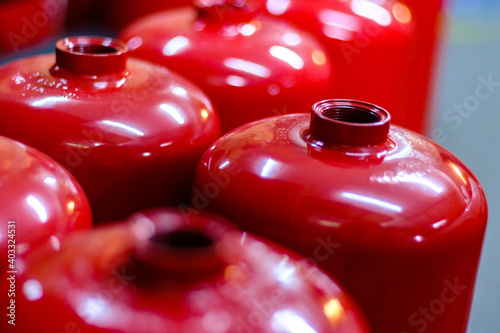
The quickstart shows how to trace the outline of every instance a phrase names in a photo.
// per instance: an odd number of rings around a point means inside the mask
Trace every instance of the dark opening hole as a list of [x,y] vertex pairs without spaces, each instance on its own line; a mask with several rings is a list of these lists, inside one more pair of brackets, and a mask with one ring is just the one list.
[[322,115],[330,119],[347,122],[358,123],[373,123],[381,121],[382,119],[380,115],[374,111],[369,110],[365,109],[348,106],[343,107],[335,106],[336,107],[327,108],[321,111]]
[[105,54],[116,53],[119,49],[109,46],[94,44],[75,44],[70,47],[69,50],[70,51],[78,53],[91,54]]
[[195,249],[209,247],[213,244],[213,240],[207,236],[201,233],[193,231],[179,231],[175,232],[156,235],[152,240],[153,242],[170,247],[176,248],[187,249]]

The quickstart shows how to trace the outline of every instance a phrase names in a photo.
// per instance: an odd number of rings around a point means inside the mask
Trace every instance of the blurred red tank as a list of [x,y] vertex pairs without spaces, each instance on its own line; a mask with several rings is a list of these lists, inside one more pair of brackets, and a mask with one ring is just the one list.
[[81,187],[71,175],[61,166],[52,159],[36,150],[21,143],[4,137],[0,137],[0,268],[2,272],[9,271],[15,271],[23,267],[17,266],[17,259],[25,256],[40,244],[47,242],[58,244],[62,236],[74,230],[85,229],[92,227],[92,216],[87,198]]
[[[0,322],[1,331],[16,332],[50,331],[55,332],[80,330],[87,333],[157,333],[270,332],[368,333],[361,315],[346,294],[326,275],[288,251],[238,230],[215,216],[201,215],[197,212],[172,210],[157,210],[134,215],[125,222],[109,226],[102,226],[93,231],[75,234],[63,239],[60,249],[48,245],[24,261],[26,269],[19,275],[17,281],[20,291],[16,298],[16,326],[11,326],[6,319]],[[6,279],[2,279],[2,290],[8,290]],[[2,293],[1,299],[5,299],[7,293]]]
[[223,134],[250,121],[281,114],[300,112],[308,109],[316,100],[325,98],[331,94],[331,79],[332,71],[322,46],[308,34],[301,32],[282,20],[275,19],[259,10],[255,1],[222,0],[218,1],[199,0],[194,7],[168,11],[146,17],[127,27],[121,34],[122,39],[127,41],[133,55],[168,67],[194,82],[211,98],[220,116]]
[[331,98],[345,98],[363,100],[379,105],[391,111],[394,123],[418,132],[423,132],[430,109],[434,63],[436,59],[436,48],[440,33],[441,1],[355,0],[261,0],[267,12],[292,23],[316,36],[326,48],[333,67],[335,68]]

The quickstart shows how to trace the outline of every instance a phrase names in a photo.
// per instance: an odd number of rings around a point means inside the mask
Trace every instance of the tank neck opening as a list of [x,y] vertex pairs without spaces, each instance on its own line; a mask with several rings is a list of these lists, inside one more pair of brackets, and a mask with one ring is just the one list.
[[305,136],[308,141],[312,141],[322,146],[342,145],[349,146],[367,146],[381,144],[387,141],[390,125],[390,114],[384,109],[378,106],[368,103],[354,100],[332,99],[319,102],[313,105],[311,115],[310,127]]
[[59,40],[56,44],[56,66],[62,69],[76,74],[93,76],[111,74],[125,71],[128,56],[128,52],[126,44],[118,40],[104,37],[93,37],[82,36],[78,37],[70,37]]
[[163,284],[164,279],[177,280],[183,282],[195,281],[213,275],[219,274],[223,271],[226,264],[225,260],[218,254],[217,245],[221,242],[216,235],[200,227],[192,228],[187,227],[168,231],[157,231],[153,236],[146,240],[138,241],[133,250],[131,264],[136,277],[135,283],[146,288],[153,287],[158,284]]
[[164,233],[156,235],[151,239],[151,242],[177,251],[184,250],[199,250],[208,249],[213,245],[214,241],[209,236],[197,231],[182,230],[169,233]]

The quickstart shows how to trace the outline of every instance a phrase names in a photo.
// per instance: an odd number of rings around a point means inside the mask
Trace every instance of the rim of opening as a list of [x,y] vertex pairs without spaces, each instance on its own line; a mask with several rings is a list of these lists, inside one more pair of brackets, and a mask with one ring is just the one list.
[[390,114],[384,109],[376,105],[366,102],[343,99],[333,99],[319,102],[313,105],[313,112],[321,118],[331,122],[341,123],[345,125],[358,126],[362,127],[367,126],[371,127],[384,125],[392,120]]
[[310,126],[305,135],[306,141],[312,142],[323,147],[339,145],[354,146],[368,146],[380,144],[387,141],[390,128],[391,115],[385,109],[373,104],[361,101],[345,99],[328,99],[314,104],[312,108]]
[[67,37],[58,41],[56,44],[56,49],[71,54],[86,56],[117,56],[127,52],[127,47],[125,43],[119,40],[107,37],[87,36],[77,36],[73,37]]

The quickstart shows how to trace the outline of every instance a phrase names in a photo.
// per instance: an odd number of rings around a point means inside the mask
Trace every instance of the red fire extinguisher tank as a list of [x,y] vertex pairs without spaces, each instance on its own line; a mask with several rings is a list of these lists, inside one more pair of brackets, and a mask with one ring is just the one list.
[[[290,22],[304,30],[313,34],[325,47],[332,65],[336,70],[333,77],[333,88],[330,96],[367,101],[382,106],[391,111],[392,123],[415,131],[422,132],[429,114],[431,86],[433,79],[433,66],[436,55],[436,41],[441,31],[436,23],[437,1],[413,1],[420,3],[410,6],[398,0],[379,1],[367,0],[261,0],[267,12]],[[413,7],[425,7],[425,12]]]
[[122,218],[140,209],[164,205],[176,205],[189,199],[189,187],[198,161],[206,148],[220,136],[219,120],[208,98],[196,87],[184,79],[164,68],[136,59],[128,59],[127,47],[121,41],[100,37],[71,37],[60,40],[56,46],[56,53],[32,57],[15,61],[0,68],[0,134],[10,137],[30,145],[51,156],[72,172],[87,193],[93,210],[95,221],[100,222]]
[[390,114],[383,109],[374,105],[350,100],[327,100],[314,105],[311,115],[288,115],[261,120],[239,128],[218,140],[205,154],[198,166],[191,204],[198,209],[208,209],[230,219],[242,228],[287,246],[314,261],[341,284],[359,303],[373,331],[383,333],[418,332],[465,332],[487,217],[487,204],[481,185],[463,163],[448,151],[423,136],[397,126],[390,126]]
[[213,102],[221,118],[222,133],[224,133],[248,122],[280,114],[302,112],[319,99],[326,98],[331,92],[330,79],[332,72],[323,47],[311,36],[296,29],[285,22],[271,17],[257,10],[254,1],[237,1],[233,0],[211,1],[196,1],[196,7],[167,11],[146,17],[127,27],[121,34],[121,38],[127,41],[133,55],[157,63],[162,64],[186,77],[205,91]]
[[[281,332],[322,333],[368,333],[361,316],[351,301],[332,280],[318,269],[301,262],[297,256],[279,247],[242,232],[216,217],[172,210],[158,210],[133,215],[127,222],[101,227],[93,231],[75,234],[63,240],[59,249],[47,245],[25,261],[26,270],[17,279],[20,291],[16,299],[16,326],[9,326],[7,319],[0,322],[0,329],[8,328],[8,332],[59,332],[67,330],[91,333],[163,333],[167,332],[186,333],[242,332],[267,333]],[[6,290],[7,279],[2,279],[2,289]]]
[[12,272],[22,268],[16,262],[18,258],[25,255],[42,243],[48,241],[58,243],[60,238],[65,234],[74,230],[85,229],[92,227],[92,216],[87,198],[81,187],[71,175],[61,166],[52,159],[36,150],[21,143],[4,137],[0,137],[0,270]]

